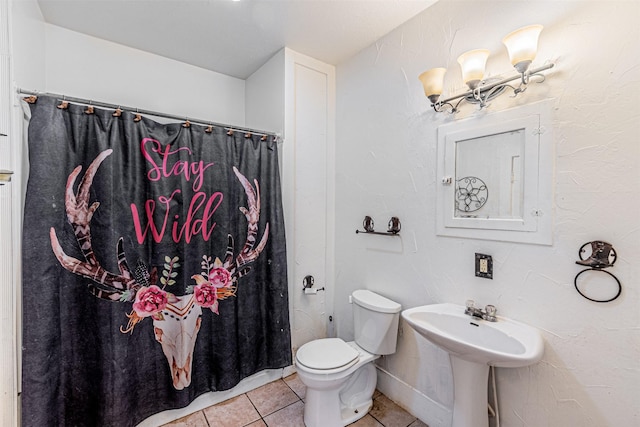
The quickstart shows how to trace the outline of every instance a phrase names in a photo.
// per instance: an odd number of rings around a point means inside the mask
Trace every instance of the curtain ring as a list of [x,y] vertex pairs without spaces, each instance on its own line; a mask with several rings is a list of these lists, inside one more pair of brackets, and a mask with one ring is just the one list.
[[[589,300],[594,302],[601,303],[605,303],[613,301],[619,297],[621,293],[622,288],[621,283],[617,277],[611,273],[605,270],[596,268],[588,268],[581,271],[575,276],[574,283],[575,288],[580,295]],[[618,290],[615,296],[609,299],[605,300],[598,300],[587,296],[579,289],[578,284],[578,277],[582,274],[587,271],[591,271],[591,270],[595,271],[599,271],[607,274],[614,278],[618,287]]]
[[114,117],[121,117],[123,110],[118,106],[112,115]]
[[206,133],[212,133],[213,131],[213,127],[210,123],[209,125],[205,130]]
[[233,132],[234,133],[232,129],[228,129],[227,134],[229,136],[233,136]]
[[191,123],[188,119],[187,117],[185,121],[182,126],[182,127],[186,128],[190,128],[191,124]]
[[89,104],[85,110],[84,113],[90,115],[90,114],[94,114],[94,108],[92,104],[92,102],[90,99]]
[[142,119],[141,115],[139,114],[139,110],[140,109],[136,108],[136,113],[134,117],[134,122],[140,122]]
[[57,107],[59,109],[67,109],[69,105],[68,101],[66,101],[66,97],[67,96],[63,95],[63,98],[61,102]]

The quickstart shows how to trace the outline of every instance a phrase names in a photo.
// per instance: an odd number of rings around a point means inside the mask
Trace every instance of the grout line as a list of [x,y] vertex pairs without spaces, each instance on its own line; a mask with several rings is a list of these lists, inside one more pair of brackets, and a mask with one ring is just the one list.
[[244,393],[245,397],[246,396],[250,403],[254,408],[256,412],[259,415],[259,419],[252,421],[248,424],[247,423],[244,427],[248,426],[260,420],[261,421],[266,425],[266,423],[264,420],[264,418],[260,413],[257,408],[248,395],[248,393]]
[[289,385],[283,378],[282,380],[287,386],[294,394],[298,399],[298,400],[302,400],[302,399],[294,389],[290,386]]
[[208,427],[212,427],[211,426],[205,413],[204,414],[204,410],[199,411],[201,412],[203,416]]
[[[248,394],[249,393],[244,393],[244,394],[247,398],[258,414],[261,420],[263,418],[262,414],[260,412],[252,401]],[[258,420],[253,421],[254,422]]]
[[262,417],[263,422],[269,427],[269,425],[265,420],[264,418],[272,415],[276,413],[301,401],[301,399],[298,399],[298,401],[291,403],[269,414],[264,417]]
[[270,416],[284,409],[297,403],[301,401],[301,399],[299,399],[295,402],[293,402],[282,407],[264,416],[263,418],[266,417]]

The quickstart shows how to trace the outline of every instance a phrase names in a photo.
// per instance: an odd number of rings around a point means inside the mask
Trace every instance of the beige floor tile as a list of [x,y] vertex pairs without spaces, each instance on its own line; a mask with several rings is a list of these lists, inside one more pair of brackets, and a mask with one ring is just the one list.
[[270,383],[248,392],[247,395],[260,414],[264,417],[299,400],[298,396],[289,388],[283,380],[279,380]]
[[302,382],[296,373],[284,378],[285,383],[293,390],[300,399],[304,400],[306,393],[306,386]]
[[207,408],[203,410],[205,416],[210,426],[223,427],[242,427],[261,418],[259,414],[247,396],[244,394]]
[[204,415],[201,411],[197,412],[172,422],[164,425],[163,427],[210,427],[206,420]]
[[265,417],[264,420],[268,427],[300,427],[304,426],[303,416],[304,418],[304,402],[298,400],[298,401]]
[[348,426],[355,427],[385,427],[381,424],[374,418],[369,414],[367,414],[362,418],[354,423],[353,423]]
[[267,426],[263,420],[261,419],[247,425],[246,427],[267,427]]
[[416,420],[416,417],[415,417],[404,410],[384,395],[381,395],[375,399],[373,403],[373,407],[369,414],[386,427],[406,427]]
[[428,425],[421,421],[422,420],[417,419],[416,421],[409,425],[409,427],[429,427]]

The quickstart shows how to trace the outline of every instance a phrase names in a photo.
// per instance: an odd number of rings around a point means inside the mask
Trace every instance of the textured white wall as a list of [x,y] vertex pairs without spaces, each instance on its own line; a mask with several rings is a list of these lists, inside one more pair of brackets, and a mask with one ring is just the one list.
[[285,119],[284,115],[285,109],[285,48],[273,56],[245,81],[245,113],[246,125],[251,128],[272,131],[282,134],[285,126]]
[[245,81],[138,50],[41,22],[26,6],[15,1],[14,24],[14,45],[17,86],[25,89],[44,91],[145,109],[239,126],[243,126],[245,119]]
[[[536,367],[497,370],[502,425],[509,426],[628,426],[640,424],[640,231],[640,109],[637,103],[640,95],[640,2],[591,1],[551,2],[442,0],[337,68],[336,314],[339,336],[349,339],[354,334],[347,297],[356,288],[368,288],[396,300],[406,308],[428,303],[449,302],[463,304],[469,297],[482,304],[494,303],[502,314],[540,328],[547,344],[545,356]],[[456,118],[432,112],[417,77],[422,71],[441,65],[449,69],[444,87],[451,91],[462,89],[456,57],[468,49],[485,47],[493,51],[487,66],[490,76],[510,72],[510,64],[500,39],[510,31],[533,22],[545,25],[535,66],[550,58],[558,62],[544,84],[532,86],[516,100],[506,96],[492,102],[490,112],[554,97],[555,190],[554,245],[542,246],[435,236],[436,152],[436,127]],[[428,343],[404,325],[396,354],[379,362],[404,392],[388,391],[432,426],[448,425],[452,400],[451,377],[447,354]],[[581,297],[573,288],[578,247],[591,239],[612,242],[620,258],[611,270],[623,282],[623,294],[614,303],[596,304]],[[382,230],[392,215],[402,220],[401,239],[353,234],[365,215],[371,215]],[[494,255],[494,281],[476,278],[473,271],[475,251]],[[434,403],[422,413],[414,404],[422,398]],[[474,106],[465,106],[457,119],[477,114]],[[614,286],[602,273],[593,286]]]
[[18,87],[31,90],[42,90],[45,86],[45,26],[41,12],[35,0],[10,1],[12,14],[11,38],[15,81]]

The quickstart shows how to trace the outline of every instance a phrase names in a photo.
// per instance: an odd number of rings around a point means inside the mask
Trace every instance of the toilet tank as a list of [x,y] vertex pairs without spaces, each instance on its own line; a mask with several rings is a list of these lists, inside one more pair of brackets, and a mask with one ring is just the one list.
[[400,304],[368,290],[355,290],[352,295],[354,324],[355,342],[363,349],[373,354],[380,355],[394,354],[396,349],[399,315],[401,308]]

